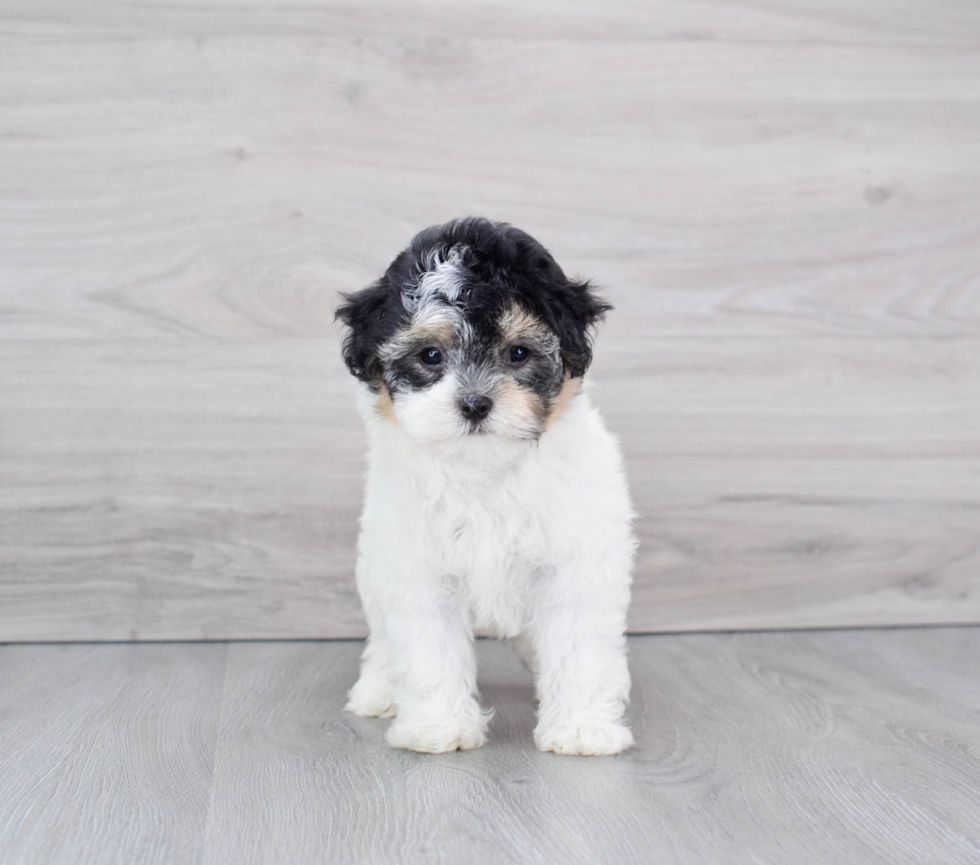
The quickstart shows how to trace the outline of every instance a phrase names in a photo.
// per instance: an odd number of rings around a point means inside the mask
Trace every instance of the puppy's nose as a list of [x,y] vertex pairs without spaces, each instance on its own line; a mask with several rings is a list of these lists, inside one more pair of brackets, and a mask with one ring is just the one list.
[[493,403],[489,397],[482,395],[471,394],[464,397],[461,402],[461,411],[464,417],[470,421],[478,421],[484,419],[489,413],[492,407]]

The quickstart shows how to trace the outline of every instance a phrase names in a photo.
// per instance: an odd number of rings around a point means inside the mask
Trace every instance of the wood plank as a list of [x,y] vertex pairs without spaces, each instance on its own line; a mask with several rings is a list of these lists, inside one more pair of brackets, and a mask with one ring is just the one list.
[[339,292],[366,285],[419,227],[470,211],[511,220],[539,236],[569,270],[595,277],[617,306],[598,343],[597,396],[626,449],[643,539],[631,625],[634,630],[978,621],[978,343],[980,316],[980,6],[963,0],[807,4],[516,2],[461,8],[434,1],[370,6],[301,0],[273,9],[258,1],[144,4],[13,0],[0,13],[0,560],[0,639],[139,639],[361,635],[364,628],[350,576],[363,443],[346,392],[331,315]]
[[980,790],[976,716],[980,700],[971,659],[979,647],[977,629],[633,638],[630,645],[634,684],[631,717],[639,747],[617,759],[569,759],[536,753],[530,740],[534,721],[531,678],[509,645],[486,642],[479,645],[482,701],[496,709],[489,746],[474,752],[436,757],[390,751],[381,740],[387,721],[354,718],[341,712],[346,687],[355,675],[357,645],[234,645],[231,650],[205,861],[269,861],[285,855],[293,862],[332,861],[734,861],[755,854],[755,861],[828,862],[854,856],[865,862],[968,862],[980,852],[980,817],[973,805]]
[[355,718],[341,711],[361,646],[357,642],[34,646],[0,646],[0,722],[4,731],[0,783],[0,846],[7,861],[28,865],[110,865],[137,862],[374,862],[489,861],[826,862],[830,861],[970,863],[980,857],[980,735],[976,721],[980,708],[975,662],[980,646],[980,628],[639,637],[629,641],[634,685],[630,716],[638,747],[617,758],[565,758],[534,751],[532,679],[510,645],[486,641],[478,645],[482,702],[495,708],[489,745],[477,751],[438,756],[391,751],[382,742],[385,720]]
[[[625,785],[641,785],[650,802],[646,826],[661,827],[676,861],[727,861],[750,849],[760,861],[838,862],[852,857],[866,862],[971,861],[980,849],[980,818],[969,804],[977,778],[976,755],[965,756],[961,749],[976,736],[975,712],[980,694],[965,655],[976,647],[976,629],[961,630],[863,631],[771,635],[691,636],[680,639],[662,638],[632,643],[631,665],[641,690],[634,690],[635,725],[654,777],[638,771]],[[685,815],[697,827],[688,834],[668,829],[677,815]],[[939,704],[949,711],[949,723],[925,717]],[[949,732],[948,747],[935,747],[939,729]],[[927,778],[943,779],[927,793]],[[911,743],[929,743],[927,756]],[[662,805],[665,789],[678,792]]]
[[363,439],[345,374],[325,375],[325,369],[341,367],[337,348],[312,341],[254,341],[237,343],[158,342],[149,344],[96,342],[0,346],[0,380],[18,385],[0,388],[0,632],[6,640],[210,639],[285,636],[362,635],[364,627],[353,581],[354,546],[363,472]]
[[142,645],[0,646],[0,722],[2,737],[0,784],[0,850],[8,863],[162,863],[199,861],[210,798],[215,743],[227,645]]
[[[235,33],[241,22],[283,15],[244,5],[216,33],[187,7],[118,6],[131,23],[114,30],[108,6],[86,25],[81,7],[59,13],[73,24],[30,25],[23,7],[2,36],[0,214],[0,335],[4,339],[290,336],[328,336],[337,293],[369,283],[418,229],[473,211],[520,224],[552,248],[564,266],[600,281],[625,315],[646,314],[656,333],[976,335],[980,324],[980,166],[980,28],[958,27],[968,45],[676,42],[448,37],[419,48],[403,37],[357,38],[333,34],[325,18],[304,33]],[[170,18],[171,29],[131,31],[145,16]],[[958,24],[972,6],[947,7],[947,25]],[[879,19],[884,29],[899,17],[891,11]]]
[[[631,632],[647,632],[941,623],[980,621],[978,525],[980,518],[980,462],[932,461],[861,462],[831,461],[817,467],[762,459],[721,467],[715,460],[681,460],[663,467],[642,491],[641,544],[629,620]],[[940,492],[945,481],[971,496],[961,501]]]
[[980,621],[980,442],[980,346],[974,340],[926,341],[842,339],[716,340],[646,340],[639,328],[622,328],[598,364],[595,394],[612,428],[621,435],[637,507],[641,545],[629,623],[633,632]]
[[[0,633],[3,640],[142,639],[363,636],[364,626],[353,582],[353,557],[363,469],[363,437],[334,342],[262,339],[236,342],[146,342],[10,343],[0,353]],[[979,621],[980,511],[980,354],[976,340],[739,339],[644,340],[609,336],[601,345],[593,392],[626,453],[642,543],[629,624],[634,632],[684,630]]]
[[7,18],[29,32],[71,31],[93,28],[121,36],[152,34],[176,35],[225,33],[235,36],[301,38],[313,33],[348,36],[381,35],[419,41],[462,36],[529,40],[546,38],[605,39],[638,39],[664,41],[760,41],[915,44],[976,42],[980,31],[980,13],[970,0],[942,0],[928,6],[912,0],[891,3],[875,0],[856,5],[850,0],[831,0],[817,7],[802,0],[788,0],[775,6],[762,6],[747,2],[660,0],[639,4],[626,0],[598,3],[593,0],[505,0],[462,6],[441,0],[382,0],[369,5],[325,0],[296,0],[273,9],[259,0],[160,3],[149,5],[137,2],[78,2],[67,4],[57,0],[8,0],[3,9]]

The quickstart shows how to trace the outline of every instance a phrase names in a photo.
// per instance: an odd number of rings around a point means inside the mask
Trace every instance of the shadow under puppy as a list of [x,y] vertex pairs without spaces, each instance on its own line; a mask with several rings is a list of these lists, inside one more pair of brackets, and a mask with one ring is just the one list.
[[368,429],[368,471],[358,550],[357,583],[370,629],[359,680],[350,692],[347,709],[359,715],[394,717],[386,736],[389,745],[429,753],[475,748],[485,743],[488,716],[477,703],[474,634],[519,638],[535,676],[539,707],[534,739],[539,749],[564,754],[614,754],[634,741],[622,719],[630,688],[624,632],[635,546],[631,508],[619,448],[581,387],[591,357],[590,329],[610,309],[585,282],[571,281],[539,242],[509,225],[470,217],[430,228],[418,234],[374,285],[346,297],[336,314],[348,328],[343,351],[347,367],[361,382],[359,405]]

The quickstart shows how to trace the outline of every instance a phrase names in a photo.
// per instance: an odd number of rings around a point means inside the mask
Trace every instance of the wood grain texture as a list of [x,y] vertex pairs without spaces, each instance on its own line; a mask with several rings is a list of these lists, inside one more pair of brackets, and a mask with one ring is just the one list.
[[362,472],[363,437],[351,410],[350,384],[344,378],[321,375],[335,361],[336,349],[312,341],[254,342],[57,342],[40,351],[35,344],[0,346],[0,354],[19,370],[16,387],[0,387],[0,617],[5,640],[147,639],[362,635],[364,627],[352,575]]
[[[32,343],[0,346],[0,363],[19,369],[16,387],[0,388],[0,573],[4,638],[14,640],[363,636],[365,628],[352,576],[363,443],[347,380],[336,376],[337,346],[314,340],[255,340],[213,343],[62,342],[40,351]],[[962,340],[942,341],[924,359],[909,340],[714,340],[708,356],[698,339],[647,342],[612,338],[597,364],[595,395],[624,442],[642,539],[630,623],[634,631],[980,620],[978,517],[980,513],[980,449],[969,433],[980,428],[980,357]]]
[[271,8],[261,0],[238,0],[234,2],[179,0],[149,5],[128,0],[66,4],[61,0],[7,0],[7,15],[27,32],[44,34],[52,29],[93,28],[128,37],[157,33],[168,37],[220,33],[236,36],[305,38],[324,34],[359,37],[373,35],[418,40],[465,36],[491,37],[513,41],[547,39],[609,40],[620,39],[675,42],[722,41],[821,43],[971,44],[980,28],[980,14],[971,0],[942,0],[926,8],[919,0],[872,0],[856,7],[851,0],[829,0],[816,8],[804,0],[789,0],[776,6],[757,6],[749,3],[725,4],[704,0],[689,3],[663,0],[640,4],[628,0],[600,3],[590,0],[507,0],[463,5],[443,0],[379,0],[368,5],[332,0],[294,0],[286,7]]
[[634,631],[980,621],[980,468],[977,431],[980,427],[980,12],[975,2],[779,4],[650,3],[347,4],[320,2],[68,3],[6,2],[0,17],[0,640],[362,636],[351,568],[363,449],[331,323],[338,292],[365,286],[419,227],[467,212],[507,219],[537,235],[570,271],[593,276],[617,306],[598,340],[595,395],[626,450],[643,540],[630,623]]
[[196,861],[202,846],[209,803],[218,718],[227,651],[226,644],[76,645],[66,646],[3,646],[0,651],[0,858],[4,863],[83,862],[171,863]]
[[0,716],[4,721],[0,845],[9,863],[40,865],[174,861],[202,863],[289,862],[747,862],[973,863],[980,855],[980,683],[975,670],[980,628],[637,636],[629,642],[634,685],[630,715],[638,747],[617,758],[561,758],[532,749],[534,715],[531,677],[510,645],[488,642],[478,645],[482,702],[495,708],[488,746],[472,752],[435,756],[392,751],[383,744],[384,720],[355,718],[342,712],[345,690],[354,680],[361,644],[354,642],[4,647],[0,651]]
[[[980,168],[980,29],[960,17],[973,6],[922,4],[921,17],[961,28],[942,45],[807,42],[724,39],[666,41],[441,37],[417,43],[410,6],[388,23],[407,35],[341,35],[325,21],[278,30],[287,17],[261,5],[47,5],[47,30],[33,11],[8,12],[0,97],[5,106],[0,162],[4,259],[0,332],[6,339],[328,334],[336,292],[367,285],[419,227],[470,211],[508,219],[541,237],[569,269],[594,276],[652,333],[977,335]],[[754,6],[730,3],[714,20],[756,19]],[[654,5],[633,8],[633,16],[659,21]],[[882,8],[877,20],[886,33],[896,15]]]

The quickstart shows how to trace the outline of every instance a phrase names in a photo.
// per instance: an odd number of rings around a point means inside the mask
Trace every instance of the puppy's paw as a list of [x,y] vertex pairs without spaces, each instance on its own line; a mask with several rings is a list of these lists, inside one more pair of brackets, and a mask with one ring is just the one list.
[[392,701],[392,691],[387,679],[379,677],[366,677],[362,676],[348,694],[349,698],[345,710],[364,717],[390,717],[396,715],[396,708]]
[[441,753],[478,748],[487,742],[483,724],[479,721],[449,717],[410,722],[399,719],[393,721],[386,735],[386,740],[390,746],[424,753]]
[[632,746],[634,742],[630,729],[620,722],[598,721],[585,721],[578,723],[560,724],[544,729],[539,728],[535,730],[534,738],[536,746],[542,751],[552,751],[556,754],[594,756],[616,754]]

